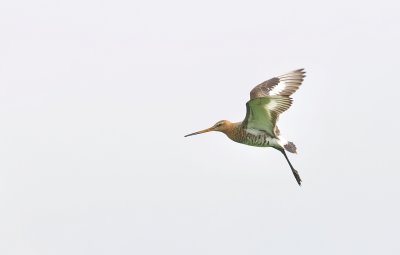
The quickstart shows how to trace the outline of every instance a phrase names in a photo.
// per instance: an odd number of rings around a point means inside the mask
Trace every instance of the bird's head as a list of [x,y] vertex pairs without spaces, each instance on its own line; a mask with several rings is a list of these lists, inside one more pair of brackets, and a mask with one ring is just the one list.
[[222,121],[218,121],[216,124],[209,128],[196,132],[186,135],[184,136],[186,137],[194,135],[196,135],[212,131],[217,131],[221,132],[226,133],[226,131],[230,128],[232,123],[226,120],[220,120]]

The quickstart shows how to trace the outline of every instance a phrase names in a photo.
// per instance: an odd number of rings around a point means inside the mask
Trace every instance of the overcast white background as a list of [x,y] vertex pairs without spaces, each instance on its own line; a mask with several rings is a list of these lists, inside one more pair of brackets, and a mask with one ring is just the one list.
[[[2,1],[0,8],[0,255],[132,254],[145,255],[230,254],[400,254],[399,242],[400,189],[398,99],[399,86],[400,32],[399,6],[393,1],[242,1],[52,1]],[[221,118],[239,122],[245,117],[245,105],[252,87],[269,78],[302,67],[306,68],[307,77],[300,90],[294,96],[294,106],[281,117],[280,129],[285,136],[296,143],[300,154],[289,156],[303,179],[303,187],[298,187],[283,156],[276,150],[237,145],[218,132],[184,139],[185,134],[211,126]]]

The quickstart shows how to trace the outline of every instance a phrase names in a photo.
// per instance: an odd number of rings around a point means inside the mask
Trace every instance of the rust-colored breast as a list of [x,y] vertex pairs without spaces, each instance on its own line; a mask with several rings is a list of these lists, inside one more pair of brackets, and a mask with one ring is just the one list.
[[224,133],[232,140],[239,143],[245,143],[247,134],[244,127],[240,124],[243,124],[240,122],[238,123],[233,123],[226,129]]

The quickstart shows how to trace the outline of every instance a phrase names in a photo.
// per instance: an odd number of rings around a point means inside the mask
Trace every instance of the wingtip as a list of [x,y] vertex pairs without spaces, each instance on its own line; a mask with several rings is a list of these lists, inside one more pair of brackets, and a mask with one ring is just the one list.
[[306,74],[305,68],[302,68],[298,69],[292,72],[296,72],[301,73],[305,78],[305,72]]

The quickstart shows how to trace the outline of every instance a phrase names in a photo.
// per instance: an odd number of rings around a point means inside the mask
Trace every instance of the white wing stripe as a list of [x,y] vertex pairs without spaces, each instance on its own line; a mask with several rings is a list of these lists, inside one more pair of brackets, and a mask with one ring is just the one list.
[[286,86],[285,86],[284,82],[280,81],[282,82],[277,83],[279,84],[275,86],[269,93],[269,95],[273,96],[278,95],[284,90]]

